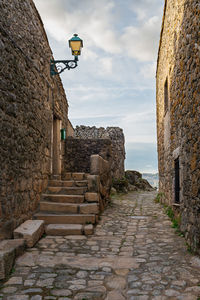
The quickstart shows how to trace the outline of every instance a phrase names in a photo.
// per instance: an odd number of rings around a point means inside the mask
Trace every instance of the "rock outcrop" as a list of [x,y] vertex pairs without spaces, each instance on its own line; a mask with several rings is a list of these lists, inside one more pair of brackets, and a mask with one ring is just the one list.
[[149,183],[147,180],[142,178],[142,174],[137,171],[132,170],[128,170],[126,171],[125,172],[125,177],[124,177],[121,179],[114,179],[113,182],[113,187],[115,191],[125,193],[129,191],[136,191],[140,190],[147,191],[151,191],[155,189],[149,184]]
[[142,178],[142,174],[137,171],[132,170],[128,170],[126,171],[125,172],[125,177],[128,181],[129,184],[128,189],[131,190],[138,190],[151,191],[155,189],[149,184],[149,182],[147,180]]

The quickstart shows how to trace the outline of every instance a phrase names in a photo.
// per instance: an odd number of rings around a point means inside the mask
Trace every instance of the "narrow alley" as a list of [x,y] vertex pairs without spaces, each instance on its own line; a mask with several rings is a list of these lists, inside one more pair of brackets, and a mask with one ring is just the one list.
[[101,216],[101,220],[97,226],[93,236],[47,236],[42,238],[35,247],[27,250],[17,261],[9,280],[5,283],[0,292],[0,298],[10,300],[51,300],[55,299],[64,300],[70,299],[81,300],[99,300],[103,299],[110,300],[146,300],[153,299],[157,300],[174,299],[195,300],[200,299],[200,259],[188,251],[184,238],[179,236],[171,226],[171,222],[168,218],[159,204],[154,202],[155,192],[133,192],[126,195],[114,197],[110,205]]

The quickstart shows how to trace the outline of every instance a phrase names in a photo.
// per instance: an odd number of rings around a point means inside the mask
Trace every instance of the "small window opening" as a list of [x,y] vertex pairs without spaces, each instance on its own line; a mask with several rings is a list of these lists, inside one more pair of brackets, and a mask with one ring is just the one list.
[[180,173],[179,158],[177,158],[174,163],[176,164],[174,164],[175,166],[175,203],[180,203]]
[[168,108],[168,79],[166,79],[164,87],[164,106],[165,114],[167,112]]

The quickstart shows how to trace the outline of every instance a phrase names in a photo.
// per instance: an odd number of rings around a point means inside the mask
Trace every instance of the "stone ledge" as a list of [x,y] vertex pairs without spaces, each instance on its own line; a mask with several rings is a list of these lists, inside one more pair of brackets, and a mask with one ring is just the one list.
[[33,247],[35,243],[39,240],[44,232],[44,221],[42,220],[27,220],[17,228],[14,231],[14,238],[24,238],[26,242],[27,247]]
[[17,239],[15,240],[4,240],[0,242],[0,280],[5,279],[10,273],[12,269],[16,257],[17,257],[23,253],[25,248],[25,243],[24,239]]

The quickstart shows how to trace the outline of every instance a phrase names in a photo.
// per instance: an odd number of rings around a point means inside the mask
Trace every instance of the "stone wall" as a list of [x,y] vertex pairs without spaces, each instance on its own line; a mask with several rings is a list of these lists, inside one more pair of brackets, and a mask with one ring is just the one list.
[[63,169],[63,177],[65,172],[81,172],[90,173],[90,156],[93,155],[98,154],[103,158],[111,163],[112,152],[111,145],[111,141],[108,139],[80,139],[69,137],[65,142],[65,147]]
[[1,63],[0,74],[0,164],[0,192],[1,196],[0,211],[0,239],[10,237],[12,230],[23,221],[30,217],[37,206],[42,192],[46,187],[48,178],[52,171],[52,133],[53,119],[60,119],[60,126],[67,128],[67,124],[68,106],[62,84],[59,77],[55,76],[51,78],[50,73],[49,64],[52,54],[40,17],[32,1],[30,0],[0,0],[0,30],[1,34],[0,41],[0,59]]
[[[200,126],[199,96],[200,88],[200,77],[199,72],[200,60],[200,42],[198,34],[200,26],[200,16],[199,1],[195,0],[179,0],[179,1],[167,0],[165,4],[157,67],[157,124],[158,146],[159,170],[160,181],[159,186],[160,192],[164,193],[166,203],[173,206],[180,219],[181,230],[185,233],[186,240],[193,250],[200,253],[200,150],[200,142],[199,138]],[[175,187],[178,187],[178,180],[180,185],[179,191],[175,194]],[[179,163],[175,174],[175,163],[177,167]]]
[[102,127],[98,128],[97,129],[94,125],[93,127],[85,126],[81,125],[83,126],[76,126],[75,130],[75,134],[76,138],[87,139],[99,139],[99,144],[102,138],[103,139],[109,139],[111,140],[112,150],[112,157],[111,172],[111,176],[114,178],[122,178],[124,175],[124,168],[125,152],[124,141],[125,143],[123,131],[121,128],[117,127],[107,127],[106,129]]
[[75,134],[74,129],[70,121],[71,120],[68,120],[67,127],[67,137],[74,137]]

